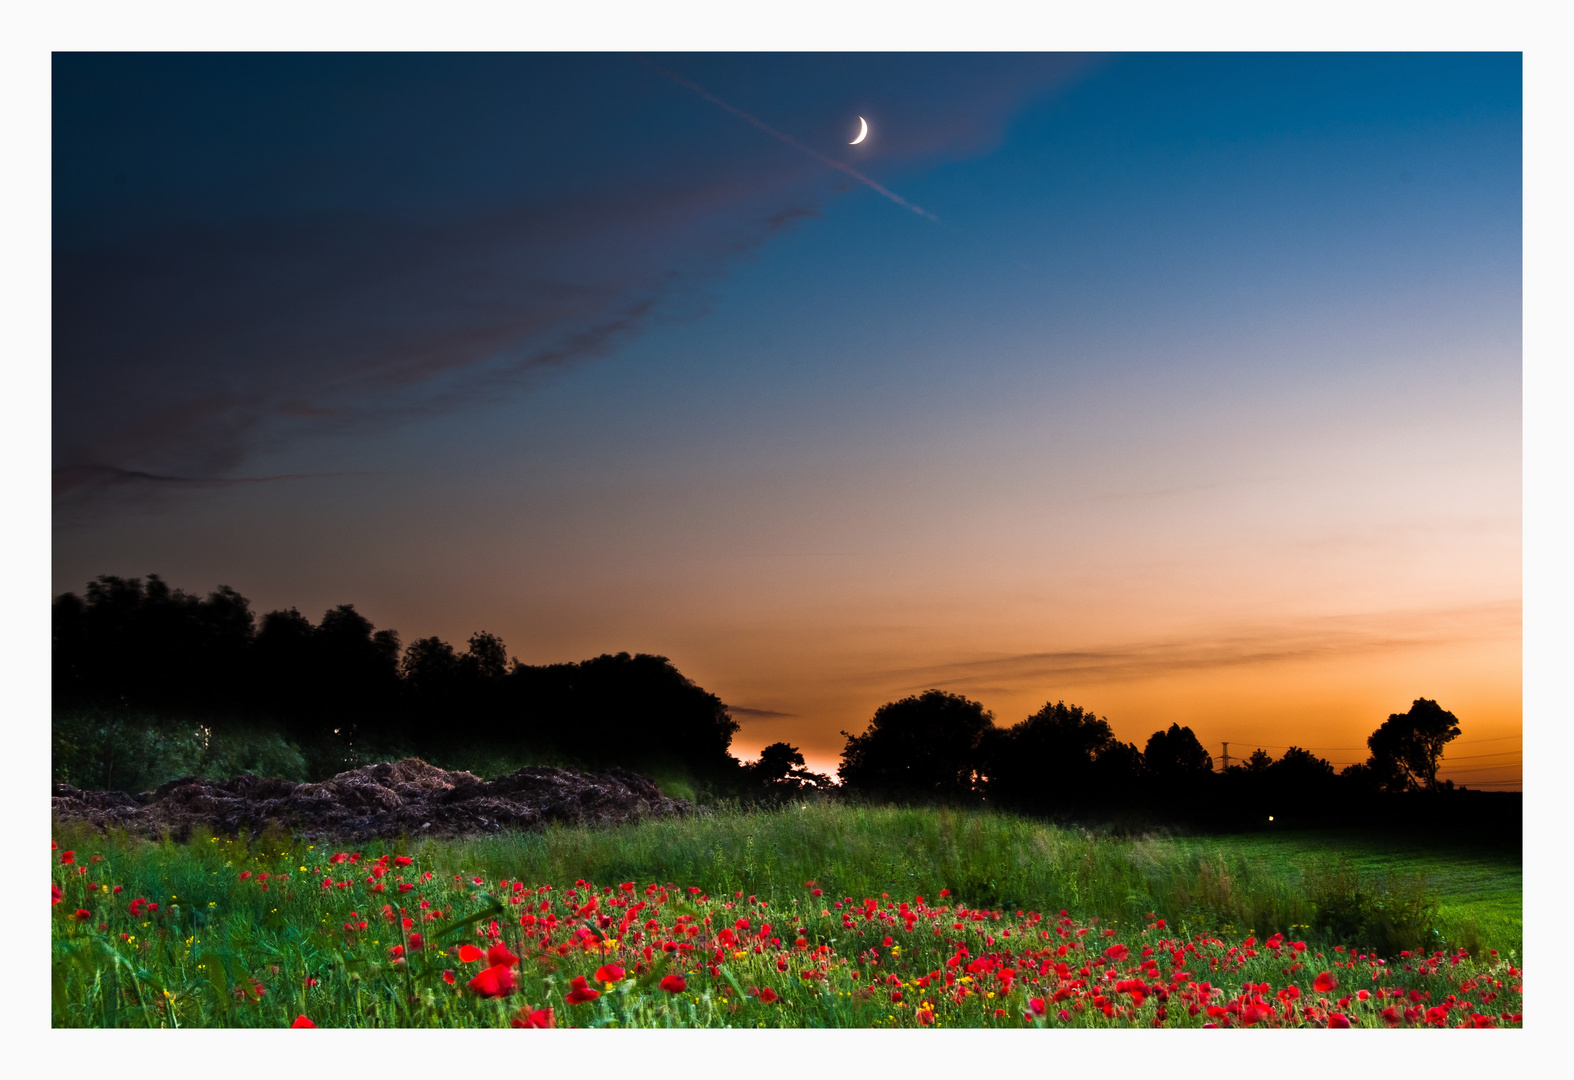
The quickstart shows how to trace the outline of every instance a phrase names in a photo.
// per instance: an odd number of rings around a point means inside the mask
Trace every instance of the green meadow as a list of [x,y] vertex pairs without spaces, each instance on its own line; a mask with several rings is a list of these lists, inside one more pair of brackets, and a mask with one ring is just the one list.
[[[379,908],[430,897],[452,925],[471,935],[506,908],[510,888],[553,886],[552,903],[573,887],[661,886],[669,913],[705,899],[690,915],[710,917],[718,903],[760,904],[804,922],[815,903],[877,904],[882,912],[908,901],[1004,915],[1008,924],[1024,912],[1067,917],[1137,946],[1161,918],[1174,935],[1236,943],[1281,934],[1322,951],[1344,946],[1376,956],[1467,954],[1480,963],[1517,962],[1522,946],[1519,854],[1468,845],[1345,830],[1233,836],[1105,833],[982,810],[864,806],[812,801],[765,809],[714,809],[690,818],[653,820],[616,828],[555,827],[539,833],[365,844],[354,864],[331,862],[338,849],[271,834],[250,841],[206,836],[158,842],[57,825],[54,840],[76,860],[53,868],[63,900],[55,906],[55,1024],[272,1024],[300,1013],[331,1023],[481,1025],[507,1022],[500,1003],[464,993],[464,970],[449,984],[438,979],[462,937],[449,936],[392,964],[387,950],[425,927],[377,930]],[[612,1024],[765,1022],[802,1025],[902,1023],[903,1013],[870,1013],[847,969],[826,967],[845,984],[831,1011],[767,1012],[764,1017],[674,1014],[650,982],[672,958],[658,954],[645,982],[621,987],[620,1012],[598,1014]],[[714,1010],[768,984],[785,1000],[804,1001],[786,968],[748,972],[752,954],[715,975],[717,991],[684,999]],[[544,967],[525,965],[521,993],[574,1017],[586,1011],[561,1004],[572,969],[547,956]],[[792,927],[852,965],[869,944],[847,934],[839,908],[809,927]],[[372,893],[365,870],[382,856],[412,858],[412,892]],[[908,952],[909,975],[946,961],[938,939]],[[937,1023],[999,1021],[992,1010],[972,1015],[948,1004]],[[161,906],[156,915],[127,909],[138,896]],[[302,989],[313,976],[332,992]],[[519,932],[503,917],[502,942]],[[372,986],[401,990],[382,1001]],[[999,1022],[1021,1023],[1020,1007]],[[616,932],[582,923],[604,938]],[[825,899],[809,900],[809,882]]]

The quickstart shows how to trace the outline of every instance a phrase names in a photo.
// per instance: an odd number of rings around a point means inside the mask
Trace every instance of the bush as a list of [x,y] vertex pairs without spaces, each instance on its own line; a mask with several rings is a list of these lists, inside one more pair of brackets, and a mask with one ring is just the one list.
[[1444,945],[1437,928],[1440,905],[1422,876],[1393,873],[1364,879],[1345,861],[1316,864],[1305,873],[1305,884],[1315,908],[1313,927],[1330,939],[1360,944],[1383,955],[1394,955],[1405,949],[1431,951]]
[[55,715],[52,726],[52,779],[84,789],[142,792],[183,776],[198,775],[213,779],[227,779],[246,773],[301,782],[310,778],[309,764],[298,746],[286,740],[279,732],[236,724],[212,724],[189,718],[160,717],[127,710],[84,710]]
[[54,780],[87,789],[143,791],[198,770],[206,751],[205,730],[195,723],[160,718],[121,710],[88,710],[55,717],[52,733],[52,763]]

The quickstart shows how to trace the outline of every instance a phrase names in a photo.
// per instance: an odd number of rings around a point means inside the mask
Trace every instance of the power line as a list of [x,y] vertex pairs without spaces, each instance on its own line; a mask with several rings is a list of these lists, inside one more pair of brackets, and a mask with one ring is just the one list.
[[[1285,749],[1296,748],[1308,750],[1322,750],[1333,751],[1351,749],[1363,750],[1367,749],[1366,744],[1351,744],[1339,746],[1312,746],[1273,744],[1259,743],[1250,739],[1233,739],[1229,741],[1245,744],[1249,744],[1261,749]],[[1461,740],[1453,745],[1472,745],[1513,739],[1518,740],[1523,738],[1519,735],[1473,740]]]

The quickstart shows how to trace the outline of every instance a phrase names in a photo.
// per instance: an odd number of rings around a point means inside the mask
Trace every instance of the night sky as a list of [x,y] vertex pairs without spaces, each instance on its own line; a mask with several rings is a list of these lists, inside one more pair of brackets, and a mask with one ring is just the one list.
[[1006,725],[1057,699],[1091,708],[1139,746],[1156,727],[1188,723],[1213,753],[1305,745],[1340,764],[1364,758],[1364,736],[1419,695],[1439,700],[1464,726],[1443,774],[1474,786],[1518,779],[1521,710],[1521,63],[1518,54],[836,55],[57,54],[53,67],[53,589],[79,591],[96,574],[156,574],[192,592],[231,584],[262,610],[349,604],[406,639],[495,631],[528,664],[621,651],[659,653],[734,708],[741,756],[787,738],[824,770],[881,703],[935,686],[979,699]]

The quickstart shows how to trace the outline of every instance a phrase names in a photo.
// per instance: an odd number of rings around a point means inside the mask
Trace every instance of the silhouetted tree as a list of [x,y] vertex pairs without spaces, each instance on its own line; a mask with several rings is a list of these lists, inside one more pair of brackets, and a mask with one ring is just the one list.
[[838,774],[848,787],[856,790],[947,797],[968,796],[975,792],[984,758],[984,739],[993,726],[993,717],[981,705],[962,696],[933,689],[922,694],[880,706],[866,731],[857,737],[841,732],[847,740]]
[[400,665],[400,675],[408,687],[423,693],[446,693],[459,671],[459,660],[452,646],[438,637],[433,636],[414,640],[406,649]]
[[1405,714],[1392,714],[1367,740],[1371,755],[1367,765],[1387,790],[1437,790],[1436,774],[1446,744],[1461,734],[1457,718],[1440,707],[1435,700],[1417,698]]
[[485,631],[473,635],[462,655],[437,637],[419,639],[401,654],[398,632],[377,629],[350,604],[335,606],[315,626],[296,609],[268,612],[256,629],[247,600],[226,586],[202,598],[170,588],[154,574],[146,579],[103,576],[90,583],[83,597],[68,592],[54,599],[52,615],[55,703],[60,707],[207,713],[211,719],[240,715],[258,723],[279,726],[323,764],[337,766],[352,748],[412,750],[437,754],[462,745],[552,751],[592,765],[676,763],[700,773],[736,776],[737,763],[727,751],[738,726],[719,699],[683,676],[665,657],[621,653],[574,664],[528,667],[510,659],[501,638]]
[[751,781],[770,790],[795,791],[806,789],[826,789],[831,786],[829,778],[806,769],[806,761],[800,750],[786,742],[776,742],[765,747],[757,761],[744,766],[745,773]]
[[1333,799],[1337,782],[1333,766],[1327,761],[1302,748],[1293,746],[1262,772],[1263,802],[1281,821],[1315,816]]
[[605,655],[576,664],[559,664],[542,667],[517,665],[505,680],[507,722],[495,737],[549,746],[587,763],[614,762],[634,766],[676,762],[705,775],[736,775],[737,762],[727,751],[738,727],[719,698],[686,679],[664,656],[621,653]]
[[487,632],[479,632],[469,639],[467,652],[462,658],[463,665],[477,677],[483,679],[499,679],[509,673],[510,665],[502,638]]
[[282,721],[289,732],[298,738],[312,735],[318,718],[315,695],[318,676],[314,645],[315,626],[296,609],[271,611],[263,617],[253,648],[253,667],[259,701],[275,717]]
[[1142,753],[1144,765],[1149,775],[1162,784],[1170,786],[1212,777],[1212,759],[1190,728],[1173,723],[1167,731],[1156,731],[1149,739]]
[[89,583],[85,600],[66,592],[53,605],[56,703],[149,708],[218,708],[245,697],[253,620],[247,600],[225,585],[204,598],[172,589],[155,574],[145,579],[102,576]]
[[1080,707],[1048,702],[1036,713],[1008,729],[994,733],[987,743],[987,789],[990,801],[1037,810],[1066,809],[1103,802],[1124,786],[1126,768],[1118,767],[1129,762],[1107,721]]
[[1291,746],[1280,759],[1272,763],[1266,770],[1269,776],[1281,783],[1316,783],[1331,780],[1334,776],[1333,766],[1327,761],[1302,748]]

